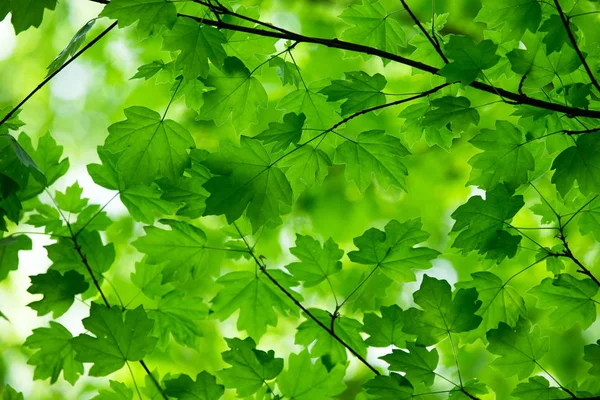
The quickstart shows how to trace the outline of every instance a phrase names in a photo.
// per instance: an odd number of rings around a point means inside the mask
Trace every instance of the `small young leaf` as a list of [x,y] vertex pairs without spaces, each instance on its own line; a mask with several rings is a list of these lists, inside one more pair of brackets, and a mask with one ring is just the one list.
[[57,71],[71,56],[73,56],[85,41],[87,33],[89,32],[94,25],[96,19],[92,19],[86,23],[83,27],[78,30],[71,40],[67,45],[58,55],[47,68],[48,70],[46,77],[51,75]]

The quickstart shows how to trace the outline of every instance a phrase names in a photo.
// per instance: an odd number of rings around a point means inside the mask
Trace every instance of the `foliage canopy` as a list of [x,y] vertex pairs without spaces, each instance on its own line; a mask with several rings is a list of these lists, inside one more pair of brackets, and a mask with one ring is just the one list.
[[[0,306],[1,349],[7,354],[0,366],[3,399],[52,398],[217,400],[223,398],[311,400],[330,399],[600,399],[600,326],[597,321],[600,281],[600,41],[597,27],[600,9],[596,1],[466,0],[446,4],[401,0],[364,0],[347,4],[198,0],[90,0],[84,6],[50,0],[3,0],[0,18],[11,22],[20,44],[52,29],[62,41],[65,21],[80,6],[94,17],[73,31],[71,40],[53,55],[41,81],[20,103],[10,84],[0,98],[0,276],[2,291],[29,274],[30,285],[16,294],[2,295]],[[88,104],[78,103],[72,92],[47,102],[42,117],[29,109],[48,84],[53,93],[83,59],[99,72]],[[24,356],[31,379],[44,381],[31,389],[15,384],[13,368]],[[72,122],[104,111],[82,135]],[[15,339],[16,324],[30,323],[26,338]],[[33,269],[28,264],[28,252],[42,255]],[[13,298],[25,298],[30,311],[23,313]]]

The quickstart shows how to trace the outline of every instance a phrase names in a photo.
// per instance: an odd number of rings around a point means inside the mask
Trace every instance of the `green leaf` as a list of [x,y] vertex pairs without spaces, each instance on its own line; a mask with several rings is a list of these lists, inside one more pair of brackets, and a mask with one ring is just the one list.
[[157,339],[148,335],[153,327],[153,321],[148,318],[142,306],[123,312],[120,307],[114,306],[109,308],[92,302],[89,317],[83,319],[83,326],[96,337],[85,334],[81,334],[72,340],[72,344],[77,353],[75,359],[82,362],[94,363],[89,372],[89,376],[105,376],[122,368],[126,361],[138,361],[154,350]]
[[115,169],[122,174],[126,186],[133,186],[141,183],[148,184],[160,177],[164,177],[174,180],[181,176],[184,170],[190,163],[187,150],[195,145],[192,137],[188,131],[176,122],[171,120],[163,120],[158,113],[144,107],[134,106],[124,110],[126,120],[115,123],[108,128],[110,134],[106,139],[104,148],[110,152],[117,153],[122,152]]
[[[222,321],[239,309],[239,314],[237,325],[238,330],[245,330],[253,338],[260,338],[266,331],[268,325],[277,326],[278,318],[276,311],[283,315],[297,315],[297,308],[277,287],[262,274],[258,276],[253,272],[245,271],[234,271],[221,277],[215,282],[224,286],[212,300],[212,315]],[[269,273],[300,302],[303,297],[289,288],[299,285],[291,276],[279,270],[274,270]]]
[[151,298],[161,297],[169,291],[168,287],[162,283],[163,279],[163,269],[170,263],[166,261],[159,264],[150,264],[143,262],[136,263],[135,272],[131,274],[131,280],[134,285],[141,289],[142,293],[148,297]]
[[210,26],[201,24],[193,19],[187,18],[178,18],[176,23],[173,28],[164,35],[163,46],[163,50],[173,51],[181,51],[175,62],[176,68],[182,70],[184,78],[192,80],[198,77],[207,78],[209,70],[208,60],[219,69],[222,66],[226,56],[225,51],[222,46],[226,41],[225,36],[217,29]]
[[203,336],[203,332],[197,322],[206,319],[208,315],[208,307],[203,303],[201,298],[193,296],[186,296],[185,292],[177,289],[169,292],[162,296],[158,303],[156,309],[148,310],[148,317],[154,320],[154,330],[155,334],[159,339],[159,344],[162,348],[166,348],[169,343],[170,335],[177,342],[191,348],[197,348],[199,338]]
[[18,256],[19,251],[32,249],[32,242],[30,238],[24,235],[16,235],[4,238],[0,238],[0,281],[4,280],[8,275],[10,271],[14,271],[18,269],[19,254]]
[[303,282],[304,287],[315,286],[341,270],[342,266],[341,259],[344,253],[334,241],[330,238],[322,245],[318,240],[314,239],[310,236],[297,234],[295,243],[296,247],[290,248],[290,252],[301,261],[289,264],[285,267],[292,275],[296,279]]
[[480,118],[479,114],[476,109],[470,107],[471,103],[469,99],[465,97],[446,96],[436,99],[430,101],[431,108],[425,115],[422,122],[422,127],[433,127],[439,130],[447,127],[451,125],[452,131],[463,132],[467,130],[471,124],[475,126],[479,124]]
[[[11,116],[11,117],[0,126],[0,134],[8,134],[10,130],[17,131],[21,127],[25,125],[25,123],[19,119],[19,115],[22,109],[17,109]],[[3,119],[12,109],[11,106],[0,107],[0,115]]]
[[414,389],[408,380],[400,374],[392,373],[388,376],[380,375],[373,378],[365,383],[363,386],[366,390],[368,394],[372,395],[377,400],[408,400],[413,398]]
[[571,398],[567,393],[556,387],[550,387],[547,379],[541,376],[533,376],[535,377],[530,377],[526,383],[519,383],[515,389],[511,392],[511,396],[515,397],[522,400],[534,400],[545,399],[550,400]]
[[427,145],[432,146],[437,145],[448,152],[452,144],[453,138],[461,136],[457,133],[451,131],[447,125],[432,125],[424,126],[425,117],[432,108],[430,102],[413,104],[406,107],[398,116],[400,118],[405,118],[406,120],[402,127],[404,138],[410,146],[414,146],[424,135]]
[[563,88],[567,91],[567,101],[574,107],[588,109],[590,102],[588,99],[592,92],[592,84],[575,83],[571,85],[567,85]]
[[[305,314],[306,321],[300,324],[297,328],[297,332],[295,338],[295,343],[308,348],[314,341],[314,345],[310,349],[310,353],[312,357],[319,357],[328,356],[332,363],[345,363],[347,360],[347,355],[346,348],[335,339],[324,329],[309,317]],[[341,316],[335,319],[334,324],[334,333],[359,354],[363,356],[366,354],[366,345],[360,333],[364,330],[361,323],[355,319]],[[310,308],[310,313],[326,327],[331,327],[331,316],[329,312],[315,308]]]
[[[347,41],[383,50],[393,54],[399,54],[400,48],[407,45],[405,34],[399,22],[389,16],[382,4],[375,0],[363,0],[362,5],[349,5],[342,13],[339,18],[346,23],[353,26],[342,32],[341,39]],[[384,64],[388,64],[389,60],[383,59]],[[366,59],[369,56],[363,55]]]
[[147,80],[151,78],[165,68],[166,64],[161,60],[156,60],[150,63],[145,64],[139,67],[136,73],[130,80],[137,79],[142,79]]
[[30,179],[28,185],[27,193],[26,197],[32,196],[43,191],[43,187],[49,187],[61,177],[65,175],[69,168],[69,162],[68,158],[61,159],[63,152],[63,146],[59,146],[51,135],[47,133],[39,138],[37,148],[34,149],[31,139],[24,133],[19,134],[19,142],[23,148],[32,159],[36,165],[46,178],[46,182],[41,182],[36,179]]
[[561,195],[564,197],[576,181],[580,192],[586,196],[600,192],[600,135],[594,134],[585,134],[578,137],[575,141],[575,145],[567,148],[556,157],[551,168],[556,171],[552,177],[552,181]]
[[345,365],[337,365],[329,370],[319,358],[314,365],[311,361],[311,357],[306,349],[305,350],[297,354],[290,354],[289,359],[289,365],[287,370],[281,373],[277,379],[277,385],[282,395],[290,399],[303,400],[327,400],[342,393],[347,388],[343,381],[345,370]]
[[385,227],[385,232],[375,228],[369,229],[361,236],[354,239],[354,244],[360,250],[347,253],[350,260],[356,263],[370,265],[374,265],[374,269],[379,269],[390,278],[399,282],[408,282],[416,280],[412,269],[427,269],[431,267],[431,260],[437,257],[439,253],[435,250],[425,247],[416,247],[414,246],[425,241],[429,238],[429,234],[422,230],[421,218],[415,218],[401,223],[395,220],[390,221]]
[[99,394],[91,400],[132,400],[134,395],[132,390],[128,388],[125,384],[116,381],[110,380],[110,386],[111,390],[99,389]]
[[57,318],[66,312],[73,304],[75,295],[85,292],[90,285],[85,281],[85,277],[76,271],[68,271],[63,275],[59,272],[55,270],[49,270],[44,274],[30,276],[31,282],[31,286],[26,290],[32,294],[43,294],[43,299],[28,304],[29,307],[37,311],[38,316],[44,315],[53,312],[53,318]]
[[494,189],[498,184],[503,183],[510,189],[514,189],[528,182],[528,172],[535,170],[535,162],[533,156],[526,146],[523,146],[524,140],[522,132],[508,121],[496,121],[496,130],[483,129],[469,141],[474,146],[485,151],[474,156],[468,161],[473,168],[468,184],[473,184],[487,190]]
[[195,382],[189,375],[182,375],[175,379],[165,380],[165,394],[170,397],[173,397],[179,400],[217,400],[223,396],[224,392],[224,386],[216,383],[216,378],[212,375],[205,371],[200,372],[202,373],[197,374]]
[[[90,231],[84,230],[77,237],[77,242],[80,247],[81,254],[85,257],[92,272],[97,281],[101,284],[103,280],[103,274],[109,270],[116,257],[114,245],[111,243],[103,245],[102,240],[98,231]],[[78,272],[85,277],[88,283],[94,283],[86,266],[82,261],[81,256],[76,250],[73,241],[69,239],[60,238],[57,242],[51,245],[45,246],[48,253],[48,257],[53,263],[50,268],[64,274],[69,270],[73,270]],[[97,289],[91,285],[88,291],[95,295]]]
[[473,39],[467,36],[451,35],[449,41],[445,47],[445,55],[453,61],[443,67],[438,73],[446,78],[448,82],[452,82],[459,81],[464,84],[467,85],[476,80],[482,71],[490,68],[496,65],[500,59],[500,56],[496,55],[497,45],[490,40],[484,40],[476,44]]
[[392,185],[406,191],[405,178],[408,173],[407,166],[400,160],[411,153],[402,145],[398,138],[388,135],[382,130],[370,130],[359,134],[356,141],[347,140],[337,147],[334,162],[338,164],[346,164],[346,178],[355,183],[363,193],[371,183],[372,176],[376,177],[379,184],[386,190]]
[[33,380],[50,378],[50,383],[55,384],[62,370],[64,379],[73,385],[84,372],[84,368],[82,363],[75,359],[75,351],[72,343],[73,337],[69,331],[62,325],[51,320],[48,327],[39,328],[33,329],[32,333],[25,341],[23,346],[28,347],[33,350],[37,350],[28,358],[28,364],[35,366]]
[[[267,59],[264,56],[272,54],[276,52],[276,45],[278,38],[253,34],[252,32],[246,32],[239,30],[222,30],[228,42],[224,45],[228,55],[235,56],[252,64],[253,66],[259,62]],[[240,26],[250,28],[255,28],[260,26],[252,20],[260,20],[259,9],[258,5],[250,7],[242,5],[235,8],[236,14],[242,15],[242,18],[226,14],[222,16],[223,21]]]
[[548,337],[542,337],[538,326],[531,327],[531,323],[528,320],[521,318],[514,329],[502,322],[499,324],[498,328],[488,331],[487,336],[489,343],[487,349],[490,353],[500,356],[490,364],[496,367],[507,377],[518,375],[518,379],[523,379],[529,376],[532,372],[538,361],[548,352],[549,346],[549,341]]
[[389,363],[389,370],[405,372],[407,378],[411,381],[416,384],[423,382],[427,386],[433,385],[435,374],[434,372],[438,365],[439,359],[438,351],[435,348],[429,351],[426,348],[411,342],[407,342],[406,345],[408,352],[400,349],[393,349],[391,353],[379,358]]
[[499,323],[503,322],[512,327],[516,326],[518,321],[521,316],[526,316],[527,312],[524,300],[515,288],[505,283],[496,275],[488,271],[479,271],[471,274],[472,280],[455,284],[457,288],[476,288],[478,295],[478,300],[481,301],[481,306],[476,314],[483,318],[482,322],[478,329],[475,331],[476,337],[482,337],[488,330],[497,328]]
[[5,400],[24,400],[23,394],[17,391],[9,385],[8,384],[3,388],[2,395],[3,395],[2,399]]
[[44,12],[45,9],[54,10],[58,0],[7,0],[10,4],[8,6],[12,16],[11,21],[15,31],[15,35],[27,30],[32,26],[38,28],[41,24]]
[[163,198],[163,192],[155,186],[138,185],[128,188],[121,192],[120,199],[127,208],[133,219],[148,224],[153,224],[155,220],[156,215],[173,215],[179,206]]
[[254,138],[261,141],[265,144],[276,143],[273,147],[273,151],[278,151],[287,149],[291,143],[297,144],[301,138],[303,130],[303,126],[306,119],[306,115],[302,114],[289,113],[284,115],[283,119],[283,123],[275,122],[269,123],[269,127]]
[[281,80],[283,86],[289,84],[297,87],[301,81],[297,66],[296,65],[279,57],[275,57],[269,60],[269,67],[275,67],[277,74]]
[[55,200],[59,208],[66,212],[73,213],[79,213],[86,207],[88,203],[88,199],[82,197],[83,192],[83,188],[79,186],[78,182],[76,182],[67,188],[64,193],[59,191],[56,192],[55,196]]
[[236,388],[238,397],[253,395],[264,383],[277,377],[283,369],[283,359],[276,358],[272,350],[266,352],[256,349],[256,344],[252,338],[249,337],[243,340],[237,338],[225,339],[230,350],[223,352],[222,357],[225,362],[231,365],[231,367],[217,372],[218,377],[222,380],[226,388]]
[[180,85],[179,78],[176,83],[173,84],[171,91],[174,95],[174,98],[177,99],[181,97],[185,97],[185,103],[186,107],[199,113],[204,103],[204,93],[208,90],[199,78],[195,79],[183,80]]
[[[561,17],[557,14],[553,14],[547,19],[543,23],[539,30],[541,32],[547,32],[542,41],[546,46],[546,53],[549,54],[560,51],[564,44],[572,46]],[[573,21],[569,19],[569,29],[576,38],[578,29],[576,25],[571,22]]]
[[[449,396],[449,400],[470,400],[474,396],[481,396],[487,394],[488,390],[485,384],[480,382],[476,378],[466,381],[462,386],[455,386]],[[468,396],[465,392],[469,393]]]
[[148,258],[148,262],[152,264],[167,263],[162,272],[165,282],[176,281],[185,282],[191,279],[195,280],[205,273],[204,265],[206,256],[205,247],[207,238],[203,230],[197,227],[182,221],[162,219],[159,223],[170,226],[172,230],[167,230],[149,226],[144,227],[146,235],[139,238],[131,244],[139,251],[146,254]]
[[330,85],[323,88],[318,92],[328,96],[327,101],[332,102],[334,101],[345,100],[341,107],[342,115],[352,114],[365,109],[385,104],[386,97],[382,92],[388,82],[383,75],[379,74],[370,75],[362,71],[356,71],[352,72],[345,72],[345,80],[332,80]]
[[550,84],[556,76],[560,76],[569,74],[577,70],[581,64],[581,62],[576,52],[572,48],[567,47],[558,52],[547,55],[544,50],[544,46],[538,35],[527,33],[522,40],[523,46],[514,49],[506,54],[511,64],[511,69],[517,73],[525,76],[523,83],[523,87],[536,91],[540,90],[539,88]]
[[482,302],[477,300],[478,294],[474,288],[458,289],[453,296],[451,288],[447,281],[434,278],[424,275],[420,289],[413,294],[414,301],[423,309],[411,308],[405,311],[405,317],[404,332],[417,335],[417,344],[427,346],[434,345],[453,333],[467,332],[477,328],[482,321],[482,317],[474,313],[481,307]]
[[482,0],[482,7],[475,21],[486,22],[488,29],[492,29],[501,27],[502,37],[503,40],[519,40],[523,35],[526,29],[533,33],[536,32],[541,21],[542,11],[540,3],[536,0],[505,0],[501,2],[494,0]]
[[225,215],[229,224],[240,218],[244,210],[252,225],[253,232],[257,231],[260,227],[266,224],[279,224],[285,206],[292,206],[292,189],[283,172],[277,167],[272,165],[271,156],[257,140],[241,136],[240,147],[227,143],[222,143],[219,152],[210,154],[203,164],[216,176],[207,181],[203,187],[211,194],[206,201],[206,209],[204,215]]
[[73,56],[85,41],[87,33],[89,32],[94,25],[96,19],[91,19],[93,20],[88,21],[84,26],[77,31],[71,40],[67,45],[58,55],[47,68],[48,70],[46,77],[51,75],[57,71],[71,56]]
[[330,157],[325,152],[320,149],[316,149],[308,144],[301,147],[296,147],[296,150],[288,156],[281,160],[278,164],[284,169],[293,189],[294,193],[300,193],[304,187],[311,187],[316,183],[322,184],[325,178],[329,172],[329,168],[332,164]]
[[167,179],[162,179],[157,182],[163,192],[161,199],[171,203],[179,204],[183,206],[177,210],[176,214],[182,216],[194,219],[202,216],[205,209],[205,202],[209,194],[203,186],[208,179],[209,173],[210,172],[206,171],[206,177],[200,177],[196,175],[188,177],[181,177],[174,181]]
[[596,344],[591,344],[584,347],[584,355],[583,359],[588,363],[592,364],[592,368],[589,369],[588,374],[596,376],[600,376],[600,340],[598,340]]
[[167,0],[115,0],[106,5],[99,15],[118,20],[118,26],[122,28],[139,21],[137,28],[141,32],[146,35],[157,33],[163,25],[168,29],[172,29],[178,20],[177,15],[177,11],[174,3]]
[[402,331],[405,323],[405,318],[403,310],[398,305],[387,306],[389,307],[382,306],[380,310],[382,316],[379,316],[374,313],[365,313],[363,321],[364,330],[369,336],[364,343],[373,347],[387,347],[393,345],[397,347],[404,347],[406,340],[409,336]]
[[212,70],[204,81],[205,85],[215,89],[204,93],[204,103],[197,118],[203,120],[214,120],[217,126],[223,125],[231,115],[231,121],[237,132],[242,132],[258,121],[259,110],[267,107],[268,99],[267,93],[260,82],[251,74],[242,61],[234,57],[227,57],[224,61],[222,70]]
[[462,250],[463,254],[476,250],[481,254],[485,254],[488,259],[496,259],[499,263],[506,257],[512,258],[516,253],[517,247],[521,240],[521,236],[514,235],[505,230],[507,221],[511,220],[524,205],[523,196],[519,195],[511,195],[504,185],[499,185],[494,189],[487,192],[485,200],[480,196],[473,196],[463,205],[458,208],[451,216],[456,221],[451,232],[459,232],[451,246]]
[[598,287],[593,280],[587,278],[579,280],[568,274],[560,274],[552,278],[547,278],[543,280],[541,284],[530,289],[529,292],[538,298],[538,302],[537,306],[543,308],[555,308],[549,317],[549,322],[554,326],[562,329],[567,330],[577,323],[585,330],[596,320],[596,304],[599,302],[592,298],[598,293]]
[[305,129],[327,130],[340,120],[339,115],[334,104],[327,101],[327,97],[318,92],[329,83],[329,80],[321,80],[323,81],[312,82],[305,86],[301,86],[300,88],[289,93],[282,98],[278,104],[277,108],[284,110],[288,113],[293,112],[300,114],[306,115]]

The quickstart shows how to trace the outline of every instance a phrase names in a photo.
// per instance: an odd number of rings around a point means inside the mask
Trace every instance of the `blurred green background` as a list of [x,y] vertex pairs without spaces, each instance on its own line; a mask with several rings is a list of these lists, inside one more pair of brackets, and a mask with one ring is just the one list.
[[[324,184],[303,192],[280,228],[264,232],[256,249],[273,269],[295,259],[288,253],[297,232],[324,239],[332,237],[347,251],[353,249],[352,239],[371,227],[382,228],[391,219],[423,218],[424,229],[432,235],[426,245],[444,252],[425,273],[454,282],[467,279],[472,272],[490,269],[504,280],[533,261],[537,252],[524,250],[498,267],[475,256],[460,256],[450,245],[451,213],[471,195],[480,193],[476,188],[466,186],[470,171],[467,161],[477,150],[467,142],[481,128],[492,128],[498,119],[516,120],[509,105],[488,104],[497,98],[455,85],[444,93],[465,92],[481,114],[481,124],[455,139],[450,153],[419,139],[411,149],[413,155],[406,160],[409,169],[408,194],[394,189],[383,191],[374,184],[362,195],[354,184],[345,182],[343,167],[333,167]],[[71,161],[71,171],[55,185],[60,190],[78,180],[91,203],[104,204],[115,194],[94,184],[87,174],[85,165],[98,161],[96,147],[104,142],[109,124],[123,119],[123,109],[138,104],[162,113],[170,98],[170,84],[161,83],[160,75],[148,81],[131,79],[140,65],[159,59],[169,61],[171,55],[162,51],[159,37],[140,41],[134,26],[113,31],[56,77],[24,106],[20,117],[27,125],[22,129],[35,139],[49,130]],[[33,368],[25,364],[30,351],[20,347],[33,328],[47,325],[48,317],[39,317],[25,305],[36,298],[26,292],[30,276],[45,271],[49,264],[44,246],[51,243],[48,237],[34,236],[34,250],[20,253],[20,268],[0,284],[0,308],[10,321],[0,320],[0,381],[22,391],[27,399],[87,399],[95,396],[97,387],[106,386],[109,379],[84,377],[73,387],[61,380],[51,387],[47,381],[32,381]],[[8,17],[0,23],[0,107],[16,104],[44,78],[47,66],[83,24],[98,15],[103,5],[83,0],[63,0],[53,13],[46,11],[41,27],[15,36]],[[410,68],[392,63],[384,67],[379,58],[365,60],[352,54],[311,44],[300,44],[293,53],[307,83],[324,79],[340,79],[345,71],[363,70],[371,74],[381,72],[388,80],[386,91],[394,93],[417,92],[442,83],[443,79],[410,72]],[[337,36],[347,26],[337,17],[351,1],[242,1],[247,6],[260,6],[261,19],[303,34],[330,38]],[[160,373],[196,373],[204,369],[213,373],[224,366],[219,353],[226,348],[222,337],[246,336],[235,329],[235,315],[223,322],[212,320],[203,322],[205,335],[195,351],[172,343],[163,351],[157,351],[146,362]],[[129,243],[143,233],[141,224],[133,222],[117,199],[106,208],[115,223],[106,234],[106,240],[116,243],[117,259],[107,277],[125,303],[138,304],[129,277],[136,261],[142,258]],[[582,377],[589,366],[582,362],[583,345],[600,338],[600,322],[582,334],[578,328],[564,333],[542,324],[543,332],[551,337],[551,350],[544,360],[545,367],[564,384]],[[463,377],[478,377],[494,391],[483,398],[507,399],[517,383],[516,376],[508,380],[488,365],[492,358],[480,341],[465,346],[458,352]],[[199,147],[215,151],[219,142],[239,140],[230,121],[220,128],[209,122],[195,121],[196,113],[186,108],[181,98],[172,105],[168,115],[191,131]],[[461,33],[482,39],[484,25],[473,21],[481,5],[477,0],[438,0],[434,2],[435,14],[450,13],[443,33]],[[258,75],[269,95],[269,108],[261,111],[259,122],[244,133],[253,136],[284,115],[277,102],[292,89],[281,85],[274,69],[264,65]],[[235,269],[253,270],[253,264],[244,260],[229,260],[216,253],[207,264],[207,274],[189,288],[209,301],[219,289],[213,278]],[[351,137],[371,128],[385,129],[390,134],[401,135],[403,120],[397,117],[401,108],[392,108],[354,120],[339,132]],[[277,328],[269,327],[258,348],[273,349],[279,357],[301,350],[293,341],[298,319],[281,317]],[[600,249],[591,237],[579,237],[576,229],[571,233],[573,250],[590,266],[598,263]],[[354,399],[371,373],[351,358],[343,398]],[[334,275],[333,283],[337,293],[345,295],[360,278],[363,268],[343,258],[345,274]],[[385,303],[410,307],[418,282],[391,286]],[[81,321],[88,313],[88,306],[77,301],[69,312],[57,320],[76,335],[84,331]],[[512,282],[522,294],[549,274],[542,265],[527,272]],[[305,305],[331,309],[335,305],[326,287],[305,294]],[[443,342],[439,373],[456,380],[453,356],[447,342]],[[219,229],[226,224],[221,217],[207,217],[201,222],[214,242],[223,239]],[[532,321],[543,324],[549,310],[536,310],[534,297],[524,294]],[[425,21],[431,17],[432,1],[412,0],[409,5]],[[524,210],[514,224],[518,226],[539,226],[539,218]],[[390,350],[369,348],[368,360],[384,369],[388,365],[377,358]],[[414,32],[407,12],[394,13],[410,37]],[[552,243],[551,231],[536,231],[531,234],[543,244]],[[133,385],[127,368],[109,377]],[[108,19],[100,19],[88,36],[88,40],[109,25]],[[554,189],[545,177],[538,182],[543,192],[554,198]],[[143,387],[144,374],[139,365],[133,365],[136,381]],[[402,8],[399,1],[385,0],[384,5],[389,12]],[[600,18],[593,15],[577,23],[598,24]],[[532,192],[524,192],[529,206],[537,202]],[[110,300],[116,301],[115,291],[108,289]],[[343,315],[358,316],[348,307]]]

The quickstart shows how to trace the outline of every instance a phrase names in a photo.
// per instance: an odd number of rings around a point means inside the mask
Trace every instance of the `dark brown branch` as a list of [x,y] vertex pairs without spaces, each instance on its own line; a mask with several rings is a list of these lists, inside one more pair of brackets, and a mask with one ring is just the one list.
[[[221,29],[225,29],[249,33],[256,35],[290,40],[305,43],[311,43],[323,45],[327,47],[341,49],[354,52],[376,56],[400,63],[434,75],[438,75],[438,69],[430,65],[398,55],[381,50],[359,44],[343,41],[336,38],[332,39],[327,39],[302,35],[291,32],[287,33],[272,31],[251,27],[210,20],[185,14],[178,14],[179,16],[193,19],[201,23]],[[583,109],[568,106],[537,99],[526,96],[500,88],[497,88],[485,83],[476,81],[468,85],[478,90],[499,96],[505,100],[511,100],[516,103],[549,110],[566,114],[570,116],[577,116],[600,119],[600,111]]]
[[333,338],[343,346],[376,375],[380,375],[382,374],[361,355],[336,334],[333,329],[328,327],[317,318],[306,308],[284,287],[269,273],[265,265],[255,254],[253,249],[249,244],[240,230],[234,222],[234,225],[248,250],[248,251],[263,274],[283,293],[299,308],[311,319],[329,334]]
[[588,269],[575,257],[568,244],[565,237],[561,234],[559,237],[563,243],[565,248],[564,252],[560,254],[560,256],[571,259],[579,268],[576,272],[583,274],[587,276],[591,279],[600,287],[600,280],[594,276],[592,272]]
[[4,124],[14,113],[18,110],[38,91],[42,88],[52,79],[72,62],[95,44],[111,30],[117,25],[117,21],[115,21],[107,28],[92,40],[59,68],[54,72],[48,76],[33,90],[15,107],[7,114],[4,117],[0,122],[0,125]]
[[[425,36],[445,63],[448,63],[449,61],[443,52],[439,44],[427,31],[421,23],[417,17],[412,11],[408,5],[405,0],[400,0],[403,6],[406,10],[415,23]],[[432,32],[433,36],[436,32]]]
[[577,43],[577,41],[569,25],[569,19],[565,15],[560,4],[559,0],[554,0],[556,8],[565,28],[567,34],[571,43],[577,54],[589,77],[592,83],[600,93],[600,85],[594,76],[590,68]]

